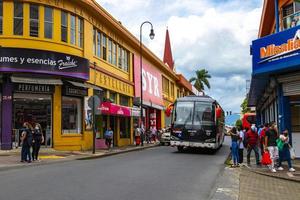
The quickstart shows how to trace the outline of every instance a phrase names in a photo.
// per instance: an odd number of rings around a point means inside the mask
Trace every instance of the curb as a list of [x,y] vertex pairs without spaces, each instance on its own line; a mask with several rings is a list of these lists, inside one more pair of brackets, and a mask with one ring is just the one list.
[[252,169],[247,167],[242,168],[245,169],[251,172],[262,175],[275,178],[284,180],[291,181],[295,182],[300,183],[300,180],[290,178],[277,176],[271,175],[271,174],[258,171]]
[[76,160],[85,160],[96,159],[98,158],[111,156],[124,153],[136,151],[140,151],[145,149],[152,148],[159,146],[159,144],[155,144],[157,145],[150,146],[146,146],[139,148],[135,148],[124,150],[123,151],[106,153],[105,154],[92,156],[88,155],[89,156],[84,155],[80,155],[76,158],[72,158],[72,155],[68,157],[65,158],[67,159],[56,160],[48,162],[33,163],[29,164],[19,165],[10,166],[0,167],[0,172],[5,171],[13,170],[23,168],[40,166],[47,165],[62,163],[64,163]]
[[139,151],[146,149],[154,148],[160,145],[158,144],[151,146],[146,146],[138,148],[127,149],[116,152],[111,152],[99,155],[83,156],[85,157],[79,158],[74,159],[76,160],[87,160],[96,159],[104,157],[112,156],[115,155],[122,154],[130,152]]

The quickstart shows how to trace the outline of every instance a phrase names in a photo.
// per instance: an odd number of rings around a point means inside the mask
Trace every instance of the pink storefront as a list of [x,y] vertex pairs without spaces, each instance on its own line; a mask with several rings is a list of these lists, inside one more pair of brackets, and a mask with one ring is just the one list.
[[156,127],[156,129],[161,129],[161,113],[164,108],[162,92],[162,76],[160,71],[150,64],[143,60],[142,81],[141,81],[140,72],[140,57],[134,55],[134,65],[135,95],[136,97],[140,97],[141,89],[141,83],[142,82],[143,98],[143,120],[147,129],[150,129],[150,127]]

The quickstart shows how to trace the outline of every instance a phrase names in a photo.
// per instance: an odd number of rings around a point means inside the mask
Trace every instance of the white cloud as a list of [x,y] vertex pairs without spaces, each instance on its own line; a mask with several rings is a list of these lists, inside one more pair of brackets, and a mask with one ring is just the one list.
[[149,31],[149,27],[143,27],[143,41],[158,57],[162,58],[164,45],[166,27],[168,27],[170,35],[173,54],[177,71],[185,74],[187,78],[194,76],[194,71],[201,68],[207,69],[212,76],[211,83],[211,90],[205,91],[210,95],[218,99],[226,110],[239,111],[242,100],[245,96],[246,80],[250,78],[251,68],[251,57],[249,54],[249,47],[252,40],[256,39],[258,31],[262,6],[262,2],[258,0],[245,1],[243,0],[219,1],[199,0],[167,0],[161,1],[149,0],[145,1],[141,0],[128,0],[125,7],[119,5],[124,1],[118,0],[98,0],[103,7],[119,20],[134,34],[139,38],[139,27],[141,23],[146,20],[150,20],[153,24],[155,30],[156,36],[154,40],[150,41],[147,36]]

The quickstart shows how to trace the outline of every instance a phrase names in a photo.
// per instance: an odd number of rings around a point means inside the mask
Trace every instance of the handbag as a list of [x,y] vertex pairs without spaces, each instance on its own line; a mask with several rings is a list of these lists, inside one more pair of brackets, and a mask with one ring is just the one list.
[[276,141],[277,146],[279,151],[282,151],[284,146],[284,143],[279,137]]
[[296,157],[295,151],[293,147],[291,147],[289,148],[290,154],[290,156],[293,161]]
[[261,164],[265,165],[269,165],[273,162],[272,161],[270,157],[270,155],[268,151],[265,151],[263,154],[261,162]]

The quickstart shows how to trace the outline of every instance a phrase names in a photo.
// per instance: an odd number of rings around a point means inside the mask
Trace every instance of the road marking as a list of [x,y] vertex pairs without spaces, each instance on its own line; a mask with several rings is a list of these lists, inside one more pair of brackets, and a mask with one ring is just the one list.
[[39,156],[40,159],[61,159],[66,157],[54,155],[45,155],[43,156]]

